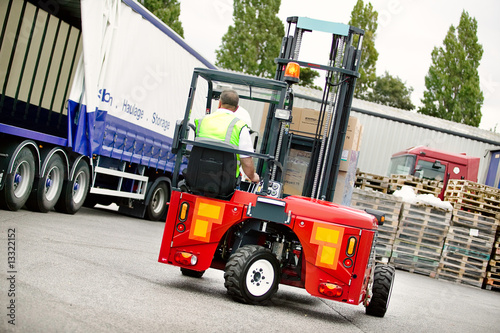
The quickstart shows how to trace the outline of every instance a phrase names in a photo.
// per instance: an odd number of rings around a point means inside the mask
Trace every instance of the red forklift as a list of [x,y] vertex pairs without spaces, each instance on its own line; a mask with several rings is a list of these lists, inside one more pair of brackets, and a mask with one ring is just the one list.
[[[354,305],[364,304],[367,314],[383,317],[387,310],[394,280],[394,268],[387,265],[375,265],[374,250],[378,226],[383,223],[384,216],[376,211],[362,211],[332,203],[338,169],[360,60],[363,31],[352,26],[300,17],[287,18],[288,30],[283,41],[275,79],[268,79],[229,72],[199,68],[194,70],[184,119],[177,122],[171,152],[177,154],[173,180],[173,188],[158,261],[180,267],[183,275],[200,278],[208,268],[224,270],[226,292],[236,301],[255,305],[265,303],[277,292],[279,284],[305,288],[311,295]],[[191,113],[197,87],[205,83],[208,88],[206,111],[210,113],[224,86],[237,90],[241,99],[268,105],[266,125],[260,146],[255,153],[244,152],[222,143],[207,142],[201,138],[190,139]],[[292,144],[301,140],[288,131],[293,115],[293,84],[299,81],[300,67],[308,67],[326,71],[325,87],[317,133],[312,140],[309,168],[312,178],[302,196],[288,195],[282,190],[288,153]],[[303,35],[315,30],[331,33],[332,41],[328,66],[299,61],[298,56]],[[255,184],[237,179],[233,176],[238,154],[249,155],[258,160],[256,171],[261,175],[261,183]]]

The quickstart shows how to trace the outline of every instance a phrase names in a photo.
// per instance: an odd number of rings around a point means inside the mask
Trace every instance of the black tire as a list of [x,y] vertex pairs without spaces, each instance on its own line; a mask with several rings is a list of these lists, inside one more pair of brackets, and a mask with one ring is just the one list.
[[245,245],[237,250],[229,259],[225,267],[224,279],[228,294],[235,300],[240,302],[257,305],[262,304],[269,300],[278,289],[280,278],[279,263],[276,257],[271,253],[269,249],[256,245]]
[[30,149],[24,146],[16,157],[13,166],[13,172],[7,175],[3,189],[0,192],[0,205],[4,208],[12,211],[16,211],[23,207],[28,199],[32,189],[35,176],[35,163],[34,156]]
[[200,278],[204,275],[205,271],[198,271],[185,268],[181,268],[181,273],[185,276],[187,276],[195,278]]
[[90,184],[90,175],[89,166],[84,161],[80,161],[77,166],[72,180],[64,182],[60,198],[55,207],[57,211],[68,214],[75,214],[82,206],[85,202]]
[[154,221],[165,220],[167,211],[168,208],[166,204],[170,197],[169,189],[166,183],[162,181],[157,183],[157,185],[153,188],[151,197],[146,208],[146,216],[148,220]]
[[61,193],[63,185],[65,172],[65,167],[62,158],[56,154],[50,157],[46,167],[45,174],[34,182],[34,186],[27,202],[26,203],[27,208],[31,210],[45,213],[53,209],[56,204],[57,203]]
[[373,316],[380,317],[384,317],[389,305],[390,298],[394,281],[395,271],[394,267],[385,265],[376,265],[374,273],[374,279],[372,289],[372,295],[369,303],[366,308],[366,314]]

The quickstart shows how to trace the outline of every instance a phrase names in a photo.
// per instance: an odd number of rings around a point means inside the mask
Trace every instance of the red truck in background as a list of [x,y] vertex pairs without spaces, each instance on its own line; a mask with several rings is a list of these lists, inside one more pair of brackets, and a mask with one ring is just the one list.
[[392,155],[388,175],[410,175],[426,179],[443,181],[443,190],[439,196],[442,200],[449,179],[464,179],[477,182],[478,178],[478,171],[480,162],[480,158],[443,151],[423,146],[416,146],[399,152]]

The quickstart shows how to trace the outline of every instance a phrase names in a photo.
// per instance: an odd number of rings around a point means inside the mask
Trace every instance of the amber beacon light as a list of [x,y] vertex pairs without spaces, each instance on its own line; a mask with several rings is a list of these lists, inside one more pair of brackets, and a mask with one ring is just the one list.
[[293,62],[289,62],[286,67],[284,76],[284,80],[289,83],[295,83],[299,82],[300,72],[300,67],[298,63]]

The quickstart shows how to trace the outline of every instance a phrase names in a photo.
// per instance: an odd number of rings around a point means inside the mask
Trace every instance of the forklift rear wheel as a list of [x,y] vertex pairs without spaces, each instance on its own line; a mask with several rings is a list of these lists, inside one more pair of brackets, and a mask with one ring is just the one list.
[[25,204],[29,197],[33,184],[35,173],[35,162],[33,154],[29,148],[23,147],[15,159],[13,165],[13,172],[7,175],[3,189],[0,192],[0,205],[4,208],[13,211],[17,211]]
[[51,156],[47,164],[45,174],[34,182],[34,187],[26,204],[27,207],[31,210],[45,213],[51,210],[56,204],[60,196],[63,184],[64,176],[64,164],[62,158],[56,154]]
[[390,298],[394,281],[395,271],[394,267],[385,265],[376,265],[374,273],[374,279],[372,289],[372,296],[366,308],[366,314],[373,316],[380,317],[384,317],[389,305]]
[[241,302],[255,305],[264,303],[269,300],[278,289],[279,280],[279,263],[276,257],[271,253],[269,249],[256,245],[247,245],[238,249],[229,259],[225,267],[225,286],[229,295],[235,300]]
[[73,179],[64,182],[64,183],[60,197],[55,207],[56,210],[67,214],[75,214],[82,206],[86,200],[90,183],[90,173],[88,164],[84,161],[80,161],[74,173]]
[[204,275],[205,271],[198,271],[185,268],[181,268],[181,273],[185,276],[193,277],[196,278],[200,278]]

